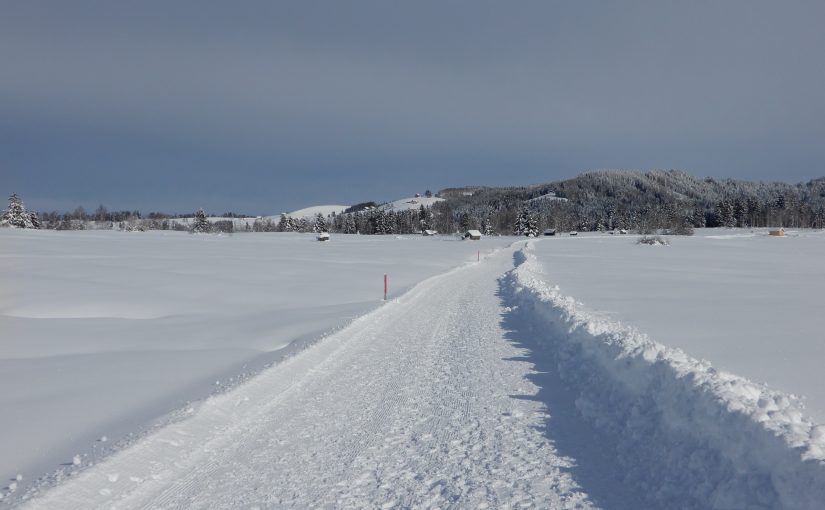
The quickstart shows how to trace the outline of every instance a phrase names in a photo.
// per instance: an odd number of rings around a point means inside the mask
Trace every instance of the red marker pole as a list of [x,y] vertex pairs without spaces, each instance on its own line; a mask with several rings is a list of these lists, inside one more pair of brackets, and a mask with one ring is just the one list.
[[386,273],[384,275],[384,301],[388,300],[387,299],[388,285],[388,277]]

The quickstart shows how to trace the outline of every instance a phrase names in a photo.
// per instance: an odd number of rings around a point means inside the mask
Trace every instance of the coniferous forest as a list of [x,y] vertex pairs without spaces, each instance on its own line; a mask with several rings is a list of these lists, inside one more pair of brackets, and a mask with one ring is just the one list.
[[[450,233],[476,228],[487,235],[535,235],[545,229],[563,231],[602,231],[620,229],[642,233],[691,234],[696,227],[748,227],[825,228],[825,176],[804,183],[760,182],[729,179],[699,178],[680,171],[605,171],[587,172],[570,179],[531,186],[511,187],[469,187],[444,189],[435,195],[443,199],[429,207],[397,211],[375,202],[358,204],[337,215],[295,218],[283,213],[277,220],[265,217],[254,218],[234,213],[225,213],[208,227],[200,210],[195,221],[180,221],[197,215],[176,215],[154,212],[144,215],[139,211],[109,211],[102,205],[90,214],[81,207],[63,214],[56,212],[24,213],[21,199],[13,193],[3,223],[8,226],[70,230],[87,228],[182,230],[225,232],[242,231],[275,232],[320,232],[374,234],[412,234],[427,230]],[[247,218],[240,228],[233,218]],[[33,223],[20,218],[34,218]]]

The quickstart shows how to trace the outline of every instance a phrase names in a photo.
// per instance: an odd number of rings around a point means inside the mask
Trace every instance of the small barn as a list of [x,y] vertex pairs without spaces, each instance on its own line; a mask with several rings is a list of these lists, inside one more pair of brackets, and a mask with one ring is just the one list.
[[576,231],[572,231],[568,234],[571,236],[577,236],[578,232]]
[[543,235],[546,236],[555,236],[556,234],[556,229],[547,229],[543,231]]
[[320,232],[322,233],[318,233],[317,238],[318,241],[328,241],[330,240],[330,236],[329,233],[325,232]]
[[437,234],[437,231],[429,229],[425,230],[423,230],[422,233],[425,236],[433,236]]
[[784,228],[780,227],[779,229],[773,229],[769,230],[769,235],[772,236],[779,236],[777,237],[785,236],[785,232]]
[[474,240],[480,240],[482,236],[481,232],[478,230],[469,230],[464,233],[462,237],[465,241],[467,239]]

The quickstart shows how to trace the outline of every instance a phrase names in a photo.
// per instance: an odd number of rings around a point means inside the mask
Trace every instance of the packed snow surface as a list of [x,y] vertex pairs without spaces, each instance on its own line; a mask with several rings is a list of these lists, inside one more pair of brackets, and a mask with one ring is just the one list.
[[333,235],[329,243],[318,243],[312,234],[272,233],[196,236],[181,232],[132,233],[105,231],[62,232],[0,229],[0,399],[0,477],[6,480],[22,472],[26,477],[17,489],[83,454],[92,460],[95,452],[110,447],[127,433],[138,432],[190,400],[202,398],[269,364],[379,305],[383,296],[383,274],[388,273],[390,297],[397,296],[416,282],[477,257],[477,253],[508,244],[510,240],[490,239],[470,245],[450,237]]

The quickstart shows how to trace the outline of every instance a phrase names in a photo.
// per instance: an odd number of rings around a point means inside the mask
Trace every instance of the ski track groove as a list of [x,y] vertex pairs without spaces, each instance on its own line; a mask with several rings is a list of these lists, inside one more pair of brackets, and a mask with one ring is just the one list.
[[533,364],[518,359],[525,351],[505,340],[501,324],[501,304],[496,294],[498,278],[512,267],[512,250],[503,250],[482,262],[459,268],[422,282],[400,298],[353,322],[350,326],[267,371],[233,391],[206,401],[194,417],[166,428],[30,501],[31,508],[217,508],[240,507],[355,508],[372,507],[461,508],[589,508],[593,505],[569,473],[574,460],[560,456],[540,428],[549,411],[538,401],[514,397],[535,395],[538,388],[526,379]]

